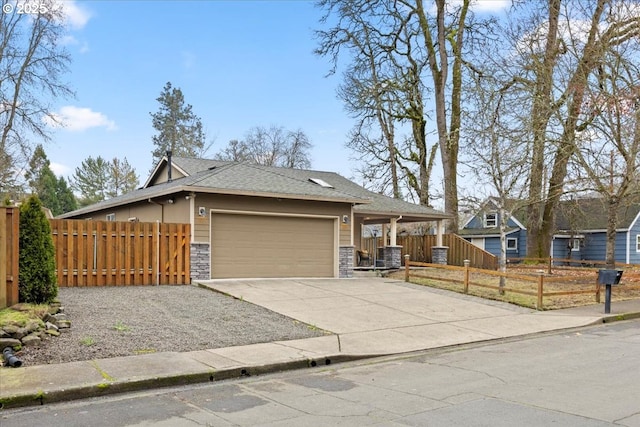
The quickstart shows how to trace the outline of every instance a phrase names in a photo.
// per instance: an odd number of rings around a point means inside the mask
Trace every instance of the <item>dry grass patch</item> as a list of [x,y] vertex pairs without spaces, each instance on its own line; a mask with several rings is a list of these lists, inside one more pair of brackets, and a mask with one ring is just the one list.
[[[544,276],[542,309],[549,310],[596,304],[596,287],[597,269],[571,268],[554,268],[551,275],[547,271],[547,265],[522,267],[510,267],[508,271],[509,277],[505,278],[505,290],[504,294],[493,288],[499,286],[500,277],[472,270],[469,275],[469,283],[468,294],[479,297],[511,303],[530,308],[536,308],[537,302],[538,276]],[[457,292],[464,293],[464,270],[453,270],[428,267],[424,268],[412,268],[410,282],[418,284]],[[620,286],[613,286],[612,301],[640,298],[640,269],[625,269]],[[404,279],[404,270],[393,274],[393,278]],[[604,302],[604,286],[601,286],[600,302]]]

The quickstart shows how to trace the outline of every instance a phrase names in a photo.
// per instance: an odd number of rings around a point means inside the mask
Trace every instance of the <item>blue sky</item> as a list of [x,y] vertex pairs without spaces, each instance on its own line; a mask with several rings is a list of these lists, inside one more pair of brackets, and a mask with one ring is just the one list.
[[334,93],[340,77],[325,77],[330,67],[328,60],[314,56],[315,41],[312,30],[318,29],[321,12],[308,1],[67,1],[70,29],[65,44],[73,59],[66,78],[76,93],[76,98],[58,101],[53,110],[67,126],[54,130],[52,142],[44,146],[56,174],[70,176],[86,157],[126,158],[136,169],[143,183],[152,164],[152,129],[150,113],[158,110],[157,98],[167,81],[182,89],[186,101],[201,118],[209,140],[216,139],[210,151],[211,156],[232,139],[240,139],[253,126],[274,124],[293,130],[300,128],[306,132],[314,146],[311,156],[313,168],[334,171],[351,177],[350,153],[344,148],[345,137],[352,123]]
[[[320,28],[321,11],[310,0],[194,1],[147,0],[143,1],[80,1],[64,0],[70,31],[64,41],[73,60],[66,78],[76,93],[76,98],[59,101],[52,109],[66,127],[53,129],[52,142],[44,146],[55,173],[69,177],[86,157],[126,158],[136,170],[143,184],[152,165],[152,129],[150,113],[158,110],[157,98],[167,81],[182,90],[186,100],[202,120],[209,140],[215,140],[209,153],[211,157],[232,139],[241,139],[251,127],[277,125],[291,130],[302,129],[309,137],[314,147],[311,154],[312,168],[337,172],[354,179],[356,165],[350,158],[353,154],[343,146],[353,123],[334,93],[341,79],[339,74],[326,78],[330,66],[329,59],[315,56],[314,30]],[[483,0],[477,9],[488,11],[500,10],[509,4],[509,0]]]

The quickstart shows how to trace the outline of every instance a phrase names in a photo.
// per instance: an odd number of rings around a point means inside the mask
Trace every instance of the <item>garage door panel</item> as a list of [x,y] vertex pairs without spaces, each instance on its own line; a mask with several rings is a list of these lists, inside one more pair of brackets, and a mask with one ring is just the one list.
[[334,233],[335,223],[334,219],[318,218],[214,213],[211,220],[212,234],[211,255],[212,277],[217,278],[240,277],[334,277],[335,239]]

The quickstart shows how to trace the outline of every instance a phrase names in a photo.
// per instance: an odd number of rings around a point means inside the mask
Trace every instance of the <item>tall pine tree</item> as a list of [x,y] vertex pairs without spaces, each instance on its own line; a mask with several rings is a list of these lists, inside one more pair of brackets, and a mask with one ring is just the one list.
[[161,95],[157,99],[160,105],[157,113],[151,113],[153,127],[158,133],[151,138],[155,147],[152,153],[154,166],[165,155],[168,150],[172,151],[173,155],[185,157],[200,157],[207,151],[208,147],[205,142],[205,135],[200,117],[193,112],[191,104],[185,104],[183,93],[179,88],[174,88],[169,81],[164,87]]

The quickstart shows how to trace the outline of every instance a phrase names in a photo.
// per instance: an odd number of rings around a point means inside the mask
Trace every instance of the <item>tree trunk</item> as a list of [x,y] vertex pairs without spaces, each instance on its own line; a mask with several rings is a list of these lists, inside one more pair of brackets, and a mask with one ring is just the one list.
[[614,196],[609,198],[608,203],[608,216],[606,238],[607,238],[606,245],[606,255],[605,260],[608,268],[615,268],[615,251],[617,219],[620,200]]
[[527,253],[529,257],[547,258],[550,248],[550,240],[545,237],[543,220],[544,204],[544,152],[546,143],[547,127],[551,114],[551,95],[553,74],[558,52],[557,43],[557,33],[561,0],[549,0],[549,8],[548,29],[543,62],[541,68],[537,70],[537,77],[534,89],[532,113],[532,124],[533,142],[530,177],[527,234]]

